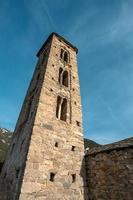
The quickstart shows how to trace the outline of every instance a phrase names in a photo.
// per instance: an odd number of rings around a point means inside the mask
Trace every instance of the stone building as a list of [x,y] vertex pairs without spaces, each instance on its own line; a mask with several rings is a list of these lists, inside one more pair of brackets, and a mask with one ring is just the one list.
[[85,158],[86,168],[86,178],[89,197],[88,200],[132,200],[133,198],[133,138],[129,138],[124,140],[110,144],[97,147],[93,148],[86,152]]
[[28,200],[37,199],[42,200],[46,199],[51,200],[81,200],[85,199],[84,181],[84,163],[83,159],[84,149],[82,127],[82,116],[80,94],[77,66],[77,48],[56,33],[52,33],[43,45],[37,54],[38,61],[29,87],[18,119],[11,144],[1,175],[1,200],[7,199],[12,200]]
[[97,147],[86,150],[86,153],[84,157],[84,148],[82,124],[82,114],[77,66],[77,48],[56,33],[52,33],[43,45],[37,54],[38,61],[20,113],[12,139],[12,140],[0,177],[0,200],[88,200],[133,200],[133,138],[107,145]]

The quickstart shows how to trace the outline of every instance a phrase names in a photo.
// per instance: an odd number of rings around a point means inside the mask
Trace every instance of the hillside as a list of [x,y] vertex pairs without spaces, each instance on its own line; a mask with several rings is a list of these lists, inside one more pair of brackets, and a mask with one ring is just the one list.
[[84,144],[85,148],[91,148],[101,146],[101,145],[92,140],[85,138],[84,139]]
[[6,155],[7,150],[10,144],[12,133],[6,129],[2,128],[0,128],[0,163],[3,163]]

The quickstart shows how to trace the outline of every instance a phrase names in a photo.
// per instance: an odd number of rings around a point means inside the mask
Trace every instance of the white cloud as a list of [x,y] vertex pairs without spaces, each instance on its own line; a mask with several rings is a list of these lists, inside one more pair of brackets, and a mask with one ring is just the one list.
[[34,26],[36,26],[40,32],[44,33],[44,31],[46,32],[50,31],[50,27],[53,31],[53,29],[56,29],[56,27],[53,19],[51,13],[50,15],[49,9],[46,3],[46,1],[40,0],[39,1],[33,0],[28,1],[28,2],[25,0],[25,7],[27,8],[28,12],[29,16],[30,14],[30,19]]
[[133,5],[131,1],[123,1],[121,5],[120,3],[120,10],[119,14],[114,22],[113,20],[112,23],[110,27],[109,26],[105,27],[105,32],[104,32],[100,35],[99,36],[98,40],[101,41],[101,44],[106,44],[114,42],[122,41],[126,41],[128,44],[128,45],[132,43],[133,46],[133,34],[132,36],[133,28],[133,13],[132,11]]
[[[98,7],[93,7],[93,9],[88,11],[88,7],[82,12],[72,20],[72,26],[69,27],[68,36],[74,37],[72,38],[77,41],[78,39],[78,44],[80,44],[80,46],[84,46],[84,50],[90,50],[92,46],[103,45],[107,45],[111,43],[120,41],[124,41],[133,48],[133,34],[132,36],[133,30],[133,2],[129,0],[126,1],[121,1],[123,2],[119,3],[119,7],[117,11],[119,13],[113,13],[113,9],[111,10],[112,14],[108,15],[106,20],[105,21],[103,17],[103,22],[99,27],[99,23],[100,13]],[[97,21],[93,19],[97,17]],[[93,23],[94,21],[93,26],[92,25],[92,21]]]

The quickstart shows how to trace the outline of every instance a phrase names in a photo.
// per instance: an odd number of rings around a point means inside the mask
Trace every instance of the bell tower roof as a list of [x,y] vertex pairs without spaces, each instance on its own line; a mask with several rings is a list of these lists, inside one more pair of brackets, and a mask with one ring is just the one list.
[[68,41],[63,37],[58,34],[59,33],[52,32],[48,37],[47,39],[39,50],[37,54],[37,57],[39,57],[39,56],[46,44],[50,41],[53,36],[54,35],[59,38],[59,39],[63,41],[76,51],[77,54],[78,52],[78,51],[77,47],[76,47]]

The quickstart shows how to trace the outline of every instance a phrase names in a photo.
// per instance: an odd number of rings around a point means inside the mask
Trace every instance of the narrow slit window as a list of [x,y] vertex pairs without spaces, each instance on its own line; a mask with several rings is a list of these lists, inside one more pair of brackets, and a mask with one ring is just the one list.
[[75,151],[75,146],[72,146],[71,150],[74,151]]
[[58,147],[58,142],[55,142],[55,147]]
[[76,174],[72,174],[72,183],[75,183],[76,181]]
[[52,182],[54,182],[55,178],[55,173],[50,173],[50,179],[48,179]]
[[76,121],[77,126],[81,127],[80,126],[80,122],[78,121]]

